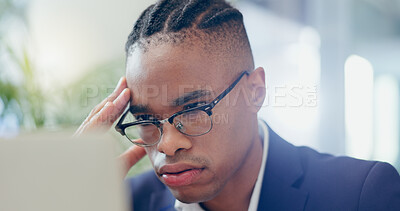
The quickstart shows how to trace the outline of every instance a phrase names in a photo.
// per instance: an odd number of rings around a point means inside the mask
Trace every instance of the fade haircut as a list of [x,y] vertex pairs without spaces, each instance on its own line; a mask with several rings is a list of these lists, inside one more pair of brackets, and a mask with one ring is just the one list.
[[200,40],[202,47],[223,52],[227,55],[238,57],[248,57],[253,64],[253,59],[250,46],[245,28],[243,22],[243,15],[224,0],[160,0],[146,9],[140,16],[134,25],[133,29],[129,35],[125,48],[127,57],[138,47],[145,51],[149,48],[163,43],[176,44],[184,43],[189,44],[194,40]]

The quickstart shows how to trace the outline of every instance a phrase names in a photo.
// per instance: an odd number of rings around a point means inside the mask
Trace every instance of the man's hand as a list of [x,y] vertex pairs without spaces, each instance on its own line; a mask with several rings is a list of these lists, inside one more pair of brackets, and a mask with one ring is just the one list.
[[[74,135],[78,136],[84,133],[96,130],[108,130],[116,120],[120,117],[127,105],[130,99],[130,91],[127,87],[126,78],[122,77],[119,82],[113,93],[106,98],[101,103],[94,107],[88,116],[80,126]],[[134,145],[124,152],[119,158],[125,165],[124,174],[126,174],[132,166],[140,160],[146,153],[144,148]]]

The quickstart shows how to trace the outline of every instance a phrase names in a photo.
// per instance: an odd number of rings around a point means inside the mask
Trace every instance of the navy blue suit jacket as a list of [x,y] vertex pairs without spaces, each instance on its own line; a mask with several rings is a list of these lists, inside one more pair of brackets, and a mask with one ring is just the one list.
[[[309,147],[296,147],[285,141],[269,128],[269,150],[258,208],[258,210],[290,211],[303,210],[341,211],[360,210],[377,210],[382,211],[393,210],[400,211],[400,177],[398,173],[390,164],[373,161],[365,161],[347,157],[336,157],[331,155],[319,153]],[[166,186],[160,182],[153,171],[150,171],[128,180],[131,190],[133,207],[135,211],[149,210],[153,211],[165,211],[174,210],[175,199]]]

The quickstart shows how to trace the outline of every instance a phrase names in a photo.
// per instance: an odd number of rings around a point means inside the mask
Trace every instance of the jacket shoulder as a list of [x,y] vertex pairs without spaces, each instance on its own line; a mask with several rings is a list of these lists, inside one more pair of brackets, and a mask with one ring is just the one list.
[[321,205],[328,202],[335,207],[340,207],[344,204],[355,209],[353,210],[400,210],[400,181],[400,177],[397,171],[390,164],[376,161],[369,161],[357,159],[345,156],[333,156],[328,154],[320,153],[308,147],[297,147],[304,171],[302,182],[298,185],[309,192],[309,205]]
[[400,210],[400,177],[397,171],[390,164],[378,162],[371,168],[365,180],[360,196],[359,210]]

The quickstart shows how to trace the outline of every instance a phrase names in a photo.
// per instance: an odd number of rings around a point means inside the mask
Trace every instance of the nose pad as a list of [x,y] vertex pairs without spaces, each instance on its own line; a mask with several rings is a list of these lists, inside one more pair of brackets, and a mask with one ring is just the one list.
[[175,124],[175,128],[179,131],[184,133],[186,130],[185,126],[180,122],[179,122]]

